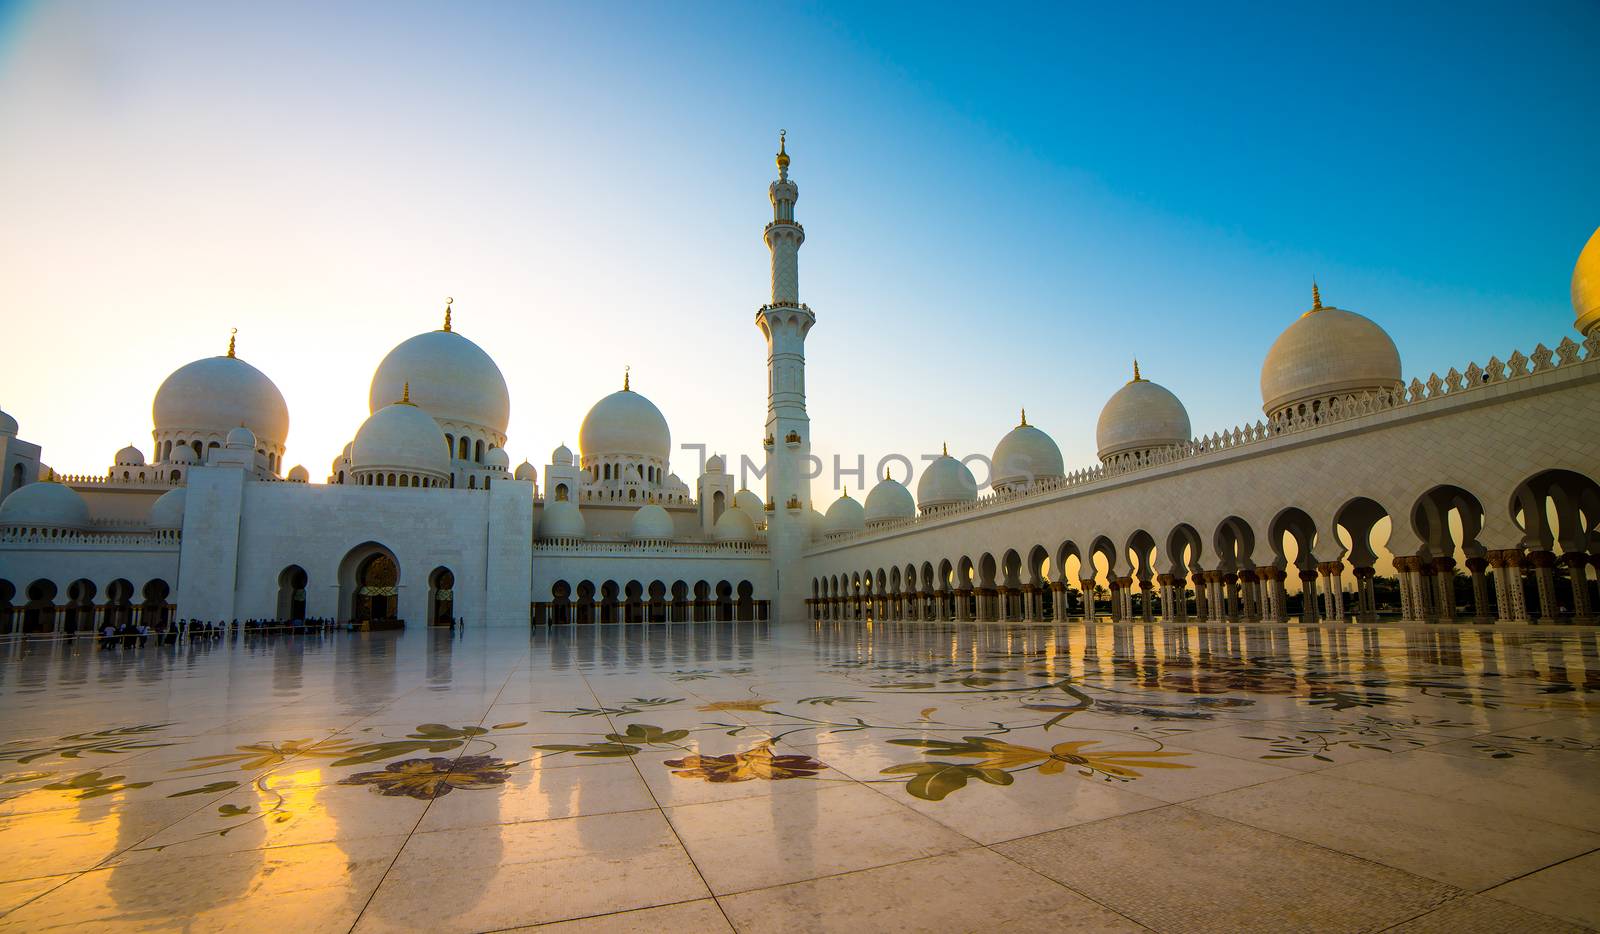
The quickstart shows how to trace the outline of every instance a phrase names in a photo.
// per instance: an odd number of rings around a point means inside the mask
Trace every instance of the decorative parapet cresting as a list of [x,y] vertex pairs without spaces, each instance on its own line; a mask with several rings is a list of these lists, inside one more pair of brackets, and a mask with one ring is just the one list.
[[1434,373],[1425,381],[1416,378],[1393,391],[1367,392],[1335,398],[1313,413],[1287,414],[1195,438],[1183,444],[1114,456],[1101,465],[1075,470],[1060,478],[1040,480],[1022,488],[979,496],[975,501],[934,508],[919,516],[832,538],[815,546],[834,547],[966,513],[982,511],[1114,477],[1231,450],[1294,434],[1306,432],[1481,389],[1600,359],[1600,334],[1591,335],[1581,344],[1565,336],[1553,351],[1540,342],[1529,356],[1515,350],[1504,362],[1494,355],[1482,366],[1472,362],[1461,370],[1452,367],[1444,376]]

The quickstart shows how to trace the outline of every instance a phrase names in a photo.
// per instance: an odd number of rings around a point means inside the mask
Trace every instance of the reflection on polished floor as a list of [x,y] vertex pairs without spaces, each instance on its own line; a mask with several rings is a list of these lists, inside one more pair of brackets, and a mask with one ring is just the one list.
[[1600,927],[1600,694],[1600,631],[1590,628],[1015,626],[832,623],[785,626],[706,624],[290,636],[101,651],[89,640],[0,643],[0,929],[489,931],[548,923],[573,931],[753,930],[1570,931]]

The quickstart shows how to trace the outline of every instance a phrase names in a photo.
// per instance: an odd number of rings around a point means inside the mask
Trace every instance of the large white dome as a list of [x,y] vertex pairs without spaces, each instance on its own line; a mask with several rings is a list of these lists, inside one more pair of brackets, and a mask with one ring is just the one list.
[[1571,297],[1576,317],[1574,326],[1582,333],[1587,335],[1593,332],[1600,332],[1600,228],[1597,228],[1581,252],[1575,265],[1571,283]]
[[538,536],[540,540],[559,540],[584,539],[587,535],[586,522],[576,502],[570,500],[552,501],[547,500],[542,510],[539,523]]
[[503,436],[508,427],[510,406],[509,394],[504,377],[492,358],[476,344],[452,331],[438,330],[417,335],[396,346],[382,361],[374,374],[369,392],[369,411],[374,413],[401,398],[404,386],[409,383],[411,401],[435,418],[486,427]]
[[1270,416],[1292,406],[1327,400],[1340,395],[1397,388],[1401,385],[1401,361],[1395,344],[1382,327],[1362,315],[1322,304],[1314,289],[1314,305],[1279,336],[1270,349],[1263,365],[1260,381],[1264,412]]
[[864,518],[866,525],[870,526],[912,518],[916,515],[916,506],[911,493],[904,485],[887,475],[874,486],[865,499]]
[[405,402],[398,402],[379,409],[365,421],[356,435],[352,447],[352,469],[358,472],[424,472],[435,478],[447,477],[452,469],[448,443],[434,418],[416,405]]
[[995,449],[992,459],[992,485],[997,488],[1064,476],[1064,463],[1059,447],[1048,434],[1027,423],[1024,411],[1019,425],[1005,435]]
[[88,507],[82,496],[70,488],[52,481],[41,481],[28,484],[12,492],[0,505],[0,525],[22,528],[40,527],[72,529],[82,529],[91,525]]
[[861,503],[849,497],[846,491],[830,505],[825,516],[824,530],[827,535],[838,535],[859,531],[865,528],[865,518],[864,509]]
[[655,504],[650,504],[639,508],[633,515],[630,526],[630,539],[634,541],[670,541],[674,536],[675,530],[672,518],[662,506]]
[[665,418],[655,405],[642,395],[626,388],[603,398],[591,408],[582,423],[579,437],[581,454],[585,457],[610,456],[652,457],[666,462],[670,452],[670,432]]
[[157,498],[151,507],[148,519],[150,527],[156,530],[176,530],[182,528],[186,503],[186,488],[179,487],[168,491]]
[[283,397],[273,382],[257,369],[236,357],[218,356],[194,361],[176,370],[161,384],[154,398],[152,413],[156,433],[177,432],[202,432],[223,435],[242,425],[250,429],[258,439],[275,448],[281,448],[289,431],[289,413]]
[[970,470],[960,461],[952,457],[946,452],[927,466],[919,480],[917,495],[918,505],[922,510],[959,503],[975,502],[977,498],[976,482]]
[[1191,437],[1191,425],[1186,409],[1176,395],[1161,385],[1141,378],[1135,369],[1135,378],[1119,389],[1107,402],[1100,413],[1096,432],[1098,455],[1102,460],[1120,453],[1173,446],[1187,442]]
[[715,523],[714,532],[715,539],[720,542],[749,542],[755,539],[755,524],[749,515],[742,509],[726,509]]
[[753,521],[759,522],[764,520],[764,503],[758,495],[747,489],[741,489],[734,496],[733,505],[750,516]]

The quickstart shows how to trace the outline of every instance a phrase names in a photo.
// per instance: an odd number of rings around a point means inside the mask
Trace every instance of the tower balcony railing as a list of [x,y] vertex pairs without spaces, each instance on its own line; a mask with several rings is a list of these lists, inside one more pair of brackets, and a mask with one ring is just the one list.
[[953,517],[997,509],[1021,502],[1044,499],[1065,490],[1087,487],[1118,477],[1200,458],[1217,457],[1235,450],[1308,433],[1331,431],[1333,427],[1387,413],[1427,406],[1466,394],[1559,371],[1581,377],[1584,371],[1600,372],[1600,333],[1595,333],[1580,344],[1565,336],[1553,351],[1540,342],[1529,356],[1516,350],[1503,361],[1496,355],[1483,365],[1471,363],[1461,370],[1452,367],[1444,376],[1434,373],[1425,381],[1416,378],[1392,391],[1366,392],[1333,398],[1315,411],[1279,415],[1167,447],[1116,455],[1100,465],[1078,469],[1060,477],[1039,479],[1023,487],[979,496],[975,501],[936,507],[918,516],[814,543],[810,550],[829,550],[859,541],[887,537],[924,524],[943,522]]

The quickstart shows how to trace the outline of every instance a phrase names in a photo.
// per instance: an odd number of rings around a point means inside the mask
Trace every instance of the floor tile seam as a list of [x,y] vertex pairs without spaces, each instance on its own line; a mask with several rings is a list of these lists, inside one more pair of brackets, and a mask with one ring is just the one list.
[[[63,887],[73,882],[91,870],[83,870],[62,874],[51,874],[31,878],[47,878],[51,875],[66,875],[67,877],[57,884],[44,891],[38,893],[19,904],[4,912],[0,912],[0,922],[17,911],[59,890]],[[8,880],[7,884],[13,882],[32,881],[25,879],[23,880]]]
[[[708,879],[676,827],[666,812],[654,790],[646,778],[635,754],[627,757],[629,763],[633,766],[635,774],[654,806],[679,848],[694,870],[707,896],[713,899],[730,930],[735,927],[720,902],[715,902],[716,894]],[[598,708],[605,708],[588,677],[583,675],[585,685]],[[619,732],[616,723],[611,714],[604,714],[613,734]]]
[[578,820],[584,818],[643,813],[660,809],[656,804],[639,807],[634,807],[583,814],[578,814],[519,820],[500,821],[492,824],[478,824],[428,829],[416,829],[408,838],[420,835],[425,837],[430,835],[471,830],[485,830],[497,827],[517,827],[527,825],[552,823],[565,820]]
[[[718,900],[741,897],[764,892],[770,892],[793,886],[804,885],[887,869],[896,868],[984,849],[979,843],[956,849],[922,855],[859,868],[826,873],[808,878],[760,885],[732,892],[718,893],[714,891],[711,897]],[[737,928],[729,918],[730,926]],[[1054,880],[1046,880],[1059,886]]]
[[[1330,768],[1298,772],[1297,777],[1316,776],[1366,788],[1378,788],[1391,793],[1423,795],[1431,800],[1477,809],[1489,809],[1501,816],[1550,828],[1574,830],[1600,840],[1600,832],[1558,823],[1547,819],[1509,812],[1495,806],[1484,804],[1470,804],[1432,795],[1425,795],[1421,792],[1374,785],[1354,779],[1333,774]],[[1284,780],[1276,778],[1265,782],[1217,792],[1189,799],[1182,803],[1189,805],[1219,797],[1250,788]]]
[[1529,871],[1480,890],[1476,893],[1488,895],[1494,890],[1505,886],[1527,877],[1565,864],[1588,856],[1600,851],[1600,846],[1588,850]]
[[548,921],[536,922],[530,925],[515,925],[511,927],[488,928],[479,930],[474,934],[505,934],[505,932],[522,931],[560,924],[604,918],[667,908],[708,900],[715,901],[715,896],[707,895],[633,908],[575,916]]
[[[1138,928],[1148,931],[1159,931],[1160,929],[1139,921],[1103,901],[1060,880],[1056,879],[996,848],[999,844],[982,845],[987,850],[1041,879],[1065,889],[1119,917]],[[1002,841],[1002,843],[1008,843],[1013,841]]]
[[1193,802],[1185,802],[1173,805],[1201,816],[1224,821],[1254,831],[1267,834],[1384,870],[1391,873],[1398,873],[1410,879],[1433,885],[1441,886],[1456,894],[1448,896],[1438,904],[1475,893],[1456,884],[1420,874],[1407,869],[1389,864],[1377,859],[1341,850],[1319,842],[1297,837],[1292,834],[1256,825],[1231,817],[1188,806]]
[[[1433,914],[1455,904],[1467,901],[1474,898],[1487,897],[1481,892],[1464,892],[1463,894],[1442,901],[1414,915],[1397,921],[1386,927],[1378,930],[1373,934],[1385,934],[1390,931],[1396,930],[1409,923]],[[1498,899],[1491,899],[1499,904],[1523,910],[1557,922],[1562,920],[1544,913],[1523,908]]]
[[[358,927],[362,918],[370,907],[378,892],[394,868],[403,852],[417,832],[423,820],[433,804],[435,796],[429,798],[399,846],[368,894],[361,907],[354,915],[346,932],[350,934]],[[470,736],[450,760],[453,768],[470,744]],[[514,668],[506,677],[495,695],[497,699],[516,672]],[[487,719],[489,711],[493,706],[492,700],[485,708],[478,722],[479,727]]]

